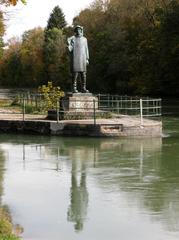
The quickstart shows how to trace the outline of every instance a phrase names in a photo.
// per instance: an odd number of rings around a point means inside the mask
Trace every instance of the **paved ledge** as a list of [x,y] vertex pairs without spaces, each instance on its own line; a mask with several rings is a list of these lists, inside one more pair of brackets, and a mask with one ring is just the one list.
[[140,122],[140,118],[121,115],[119,118],[109,119],[97,119],[95,125],[93,119],[83,120],[65,120],[57,122],[57,121],[48,120],[42,115],[26,115],[23,122],[22,115],[18,114],[11,115],[0,114],[0,132],[4,132],[9,133],[13,132],[18,133],[25,133],[47,135],[72,136],[82,136],[105,137],[162,137],[162,122],[146,119],[144,119],[142,127]]

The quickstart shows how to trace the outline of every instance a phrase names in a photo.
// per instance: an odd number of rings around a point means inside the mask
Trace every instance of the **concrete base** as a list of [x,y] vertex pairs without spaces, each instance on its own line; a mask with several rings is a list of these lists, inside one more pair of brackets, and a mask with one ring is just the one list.
[[[59,120],[72,120],[93,119],[94,117],[94,111],[59,111]],[[95,113],[95,118],[97,118],[108,119],[112,117],[112,114],[109,112],[102,111],[96,110]],[[48,113],[47,119],[50,120],[57,120],[57,111],[55,110],[49,110]]]
[[44,135],[48,135],[71,136],[82,136],[105,137],[135,137],[133,138],[140,137],[162,137],[162,122],[160,122],[149,120],[145,120],[143,126],[140,126],[138,120],[128,118],[126,123],[125,117],[120,119],[115,119],[111,120],[105,119],[97,120],[95,125],[94,120],[72,120],[56,122],[57,121],[41,120],[24,120],[26,121],[18,120],[0,120],[0,132],[11,133],[13,132],[18,133],[39,134]]

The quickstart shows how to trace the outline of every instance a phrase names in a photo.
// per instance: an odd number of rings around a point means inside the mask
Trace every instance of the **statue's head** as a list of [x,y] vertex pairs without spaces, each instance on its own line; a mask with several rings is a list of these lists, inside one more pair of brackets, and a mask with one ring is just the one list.
[[75,25],[74,31],[75,35],[79,37],[83,36],[83,27],[79,25],[77,25],[76,27]]

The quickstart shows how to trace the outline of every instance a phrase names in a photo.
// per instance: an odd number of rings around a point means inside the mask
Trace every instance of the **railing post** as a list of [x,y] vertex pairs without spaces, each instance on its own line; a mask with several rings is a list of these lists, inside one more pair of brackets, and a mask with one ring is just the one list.
[[107,95],[108,99],[108,112],[110,108],[110,95],[109,94]]
[[160,105],[159,112],[160,117],[162,113],[162,99],[160,99],[159,102],[159,107]]
[[59,123],[59,100],[58,98],[56,105],[56,109],[57,119],[57,123]]
[[143,126],[143,103],[141,98],[140,101],[140,125]]
[[98,107],[100,110],[100,100],[101,102],[100,92],[98,95]]
[[37,95],[36,93],[35,98],[35,104],[37,110],[38,108]]
[[23,94],[23,122],[25,119],[25,98]]
[[94,125],[96,125],[96,105],[95,107],[96,103],[95,98],[93,101],[93,115],[94,121]]
[[117,100],[117,113],[118,115],[120,111],[119,110],[119,100]]

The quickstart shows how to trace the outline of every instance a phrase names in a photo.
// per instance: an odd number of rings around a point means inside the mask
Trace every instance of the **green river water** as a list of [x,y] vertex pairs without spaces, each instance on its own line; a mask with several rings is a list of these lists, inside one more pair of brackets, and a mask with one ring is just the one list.
[[179,240],[179,115],[168,115],[163,117],[164,129],[164,138],[130,139],[106,139],[84,138],[72,138],[12,135],[0,134],[0,200],[2,205],[6,205],[11,214],[14,224],[20,224],[24,229],[21,235],[24,240],[132,240]]

